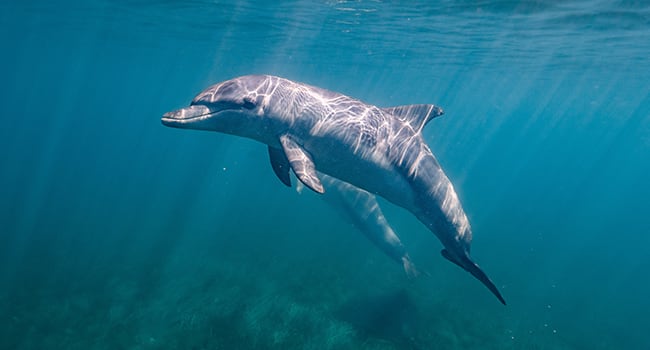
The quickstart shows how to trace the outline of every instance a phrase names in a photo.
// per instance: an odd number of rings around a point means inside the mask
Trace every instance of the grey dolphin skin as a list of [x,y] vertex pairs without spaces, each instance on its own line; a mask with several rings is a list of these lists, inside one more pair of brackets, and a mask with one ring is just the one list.
[[385,199],[413,213],[443,244],[442,256],[464,269],[480,281],[505,305],[505,301],[496,286],[470,257],[471,227],[453,186],[422,137],[421,131],[430,120],[444,113],[442,109],[433,105],[414,105],[380,108],[335,92],[269,75],[249,75],[228,80],[212,86],[197,95],[189,107],[167,113],[162,118],[162,123],[169,127],[214,131],[253,139],[267,145],[274,172],[285,185],[290,186],[290,169],[305,186],[321,194],[325,191],[316,171],[334,177]]
[[369,240],[386,255],[401,265],[408,278],[412,279],[418,277],[421,273],[413,263],[406,249],[397,235],[387,221],[375,196],[363,190],[325,174],[319,173],[319,177],[326,190],[322,195],[323,199],[347,219]]

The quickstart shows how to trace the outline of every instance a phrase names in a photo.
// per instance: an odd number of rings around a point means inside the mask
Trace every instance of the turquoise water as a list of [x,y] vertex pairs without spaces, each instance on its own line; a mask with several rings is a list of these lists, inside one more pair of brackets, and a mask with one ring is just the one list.
[[[0,349],[650,349],[647,320],[650,309],[650,203],[650,6],[641,1],[444,1],[434,5],[427,2],[335,1],[236,2],[127,0],[81,2],[0,2],[0,60],[2,123],[0,130]],[[186,106],[194,95],[212,83],[250,73],[274,74],[337,91],[380,106],[435,102],[447,112],[427,125],[424,136],[455,186],[475,231],[472,253],[509,301],[505,308],[477,281],[440,256],[441,243],[407,212],[383,202],[384,211],[417,265],[430,274],[409,282],[398,264],[385,256],[315,194],[287,189],[276,179],[268,163],[265,146],[229,135],[167,128],[159,123],[162,113]]]

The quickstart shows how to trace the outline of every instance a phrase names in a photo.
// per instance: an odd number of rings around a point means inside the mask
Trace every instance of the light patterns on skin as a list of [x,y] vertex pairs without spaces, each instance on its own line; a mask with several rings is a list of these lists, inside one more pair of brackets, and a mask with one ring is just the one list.
[[[217,131],[254,139],[269,146],[269,154],[276,173],[285,184],[289,183],[285,169],[288,162],[303,184],[322,194],[322,187],[317,171],[334,176],[353,185],[379,195],[410,211],[438,237],[445,247],[441,254],[447,259],[466,270],[479,280],[505,305],[504,300],[496,286],[470,257],[471,229],[454,188],[420,134],[427,121],[443,113],[441,109],[432,105],[417,105],[399,106],[382,109],[338,93],[272,76],[243,76],[212,86],[199,95],[191,104],[206,107],[209,113],[203,113],[203,109],[187,109],[187,113],[171,112],[164,115],[162,120],[165,125],[174,127]],[[274,151],[281,148],[284,156]]]
[[[192,102],[209,104],[232,97],[232,102],[242,104],[244,98],[256,102],[255,114],[261,118],[268,114],[285,122],[287,132],[306,129],[311,137],[331,135],[341,140],[341,144],[349,145],[351,152],[357,156],[380,164],[387,169],[392,168],[413,179],[418,177],[423,163],[434,163],[437,171],[443,172],[431,151],[422,138],[421,130],[430,118],[442,114],[442,110],[432,105],[414,105],[412,110],[401,110],[393,115],[385,110],[339,93],[295,82],[275,76],[246,76],[214,85],[197,96]],[[440,199],[440,205],[458,231],[458,238],[469,244],[471,240],[471,231],[469,223],[451,183],[447,181],[437,183],[427,190],[435,197]],[[318,192],[323,191],[317,179],[311,179],[306,172],[308,162],[296,162],[307,186]],[[307,135],[294,135],[298,140]],[[296,153],[296,159],[302,159],[302,155]]]

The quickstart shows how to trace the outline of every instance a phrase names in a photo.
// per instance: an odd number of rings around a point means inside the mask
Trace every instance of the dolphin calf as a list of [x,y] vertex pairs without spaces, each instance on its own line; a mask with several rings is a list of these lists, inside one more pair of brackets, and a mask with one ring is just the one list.
[[[322,195],[324,200],[333,207],[350,222],[387,256],[401,265],[408,278],[412,279],[418,277],[421,273],[413,263],[405,247],[386,219],[375,196],[361,189],[322,173],[317,173],[326,190]],[[298,182],[298,192],[302,187]]]
[[327,174],[371,193],[376,194],[414,214],[443,244],[442,256],[467,271],[480,281],[505,305],[505,301],[498,289],[478,265],[470,257],[472,230],[453,186],[422,137],[421,131],[430,120],[443,114],[443,109],[433,105],[414,105],[380,108],[339,93],[269,75],[248,75],[225,81],[212,86],[197,95],[188,107],[163,114],[162,123],[171,127],[214,131],[240,136],[256,140],[267,145],[272,167],[279,179],[287,186],[291,186],[290,169],[306,187],[323,194],[324,189],[316,171]]

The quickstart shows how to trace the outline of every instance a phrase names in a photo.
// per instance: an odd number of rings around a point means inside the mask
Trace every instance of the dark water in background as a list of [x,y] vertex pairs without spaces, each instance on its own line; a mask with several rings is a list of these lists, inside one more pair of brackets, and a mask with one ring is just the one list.
[[[427,349],[436,348],[641,349],[650,347],[647,325],[650,289],[650,184],[650,7],[642,1],[444,1],[439,4],[366,1],[287,1],[280,5],[246,2],[93,1],[78,3],[4,1],[0,5],[0,60],[2,123],[0,130],[0,348],[5,349],[322,349]],[[214,82],[249,73],[273,74],[335,90],[381,106],[435,102],[447,111],[426,128],[425,137],[455,185],[475,231],[472,254],[503,292],[510,305],[503,307],[477,281],[440,257],[440,242],[407,212],[385,204],[386,214],[418,265],[432,275],[413,282],[313,193],[297,194],[281,185],[271,171],[264,146],[230,136],[165,128],[158,121],[164,112],[185,106],[196,93]]]

